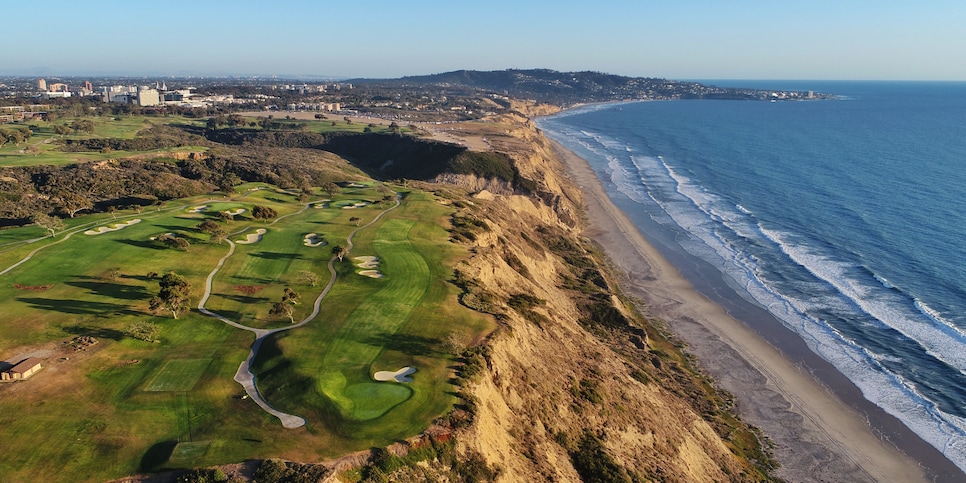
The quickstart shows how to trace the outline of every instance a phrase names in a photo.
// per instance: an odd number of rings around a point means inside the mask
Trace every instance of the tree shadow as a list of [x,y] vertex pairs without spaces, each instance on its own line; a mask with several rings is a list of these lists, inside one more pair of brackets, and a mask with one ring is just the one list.
[[95,281],[72,281],[65,284],[71,286],[88,290],[91,294],[126,300],[140,300],[147,299],[149,295],[146,289],[142,287],[109,282]]
[[169,225],[162,225],[154,225],[159,229],[174,233],[177,236],[184,236],[185,234],[180,232],[188,232],[195,231],[195,226]]
[[233,301],[239,303],[247,305],[269,303],[270,300],[268,298],[256,297],[246,295],[228,294],[217,294],[218,297]]
[[116,341],[121,339],[126,335],[122,332],[114,329],[98,327],[82,326],[66,326],[60,328],[65,332],[77,336],[89,336],[98,339],[108,339]]
[[439,353],[437,347],[440,342],[438,339],[404,334],[377,334],[369,337],[363,342],[375,346],[381,346],[387,349],[404,353],[408,355],[417,356],[431,356]]
[[168,461],[178,443],[177,439],[157,443],[151,446],[144,454],[141,459],[139,467],[141,471],[152,471],[156,470],[162,465]]
[[235,322],[242,323],[240,322],[244,316],[241,312],[228,310],[224,310],[220,309],[216,310],[209,309],[210,311],[228,319]]
[[69,314],[78,315],[105,315],[109,314],[136,315],[141,313],[130,309],[127,305],[92,301],[69,299],[51,299],[19,297],[18,301],[28,304],[33,308],[40,310],[52,311]]
[[140,240],[120,239],[116,239],[117,242],[141,248],[147,248],[157,250],[163,250],[168,248],[159,242],[152,240]]
[[158,280],[159,276],[151,277],[144,275],[135,275],[121,274],[120,278],[137,280],[144,282],[149,282],[153,280]]
[[292,253],[266,252],[256,252],[254,253],[250,253],[249,256],[266,259],[273,260],[283,260],[287,259],[290,260],[301,259],[304,257],[300,254]]

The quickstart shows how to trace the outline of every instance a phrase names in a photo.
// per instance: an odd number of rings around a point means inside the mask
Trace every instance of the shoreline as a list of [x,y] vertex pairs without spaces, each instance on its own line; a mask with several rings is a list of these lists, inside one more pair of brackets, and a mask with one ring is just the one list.
[[[571,179],[583,192],[587,224],[584,235],[599,243],[619,273],[621,289],[644,303],[645,315],[663,320],[673,333],[688,344],[687,351],[695,355],[717,384],[735,396],[739,416],[761,429],[774,443],[773,453],[782,466],[775,475],[793,481],[959,481],[964,477],[961,470],[897,419],[865,399],[856,386],[830,364],[807,348],[804,342],[763,309],[744,300],[714,282],[722,276],[711,267],[693,266],[696,287],[642,235],[638,227],[610,200],[600,180],[587,161],[548,137],[559,160],[564,164]],[[715,302],[701,293],[714,293]]]

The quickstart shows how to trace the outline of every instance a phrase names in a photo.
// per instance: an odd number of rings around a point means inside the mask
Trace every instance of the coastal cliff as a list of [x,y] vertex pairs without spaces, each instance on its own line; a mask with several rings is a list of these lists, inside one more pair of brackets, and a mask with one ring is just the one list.
[[[477,453],[499,472],[500,481],[577,481],[603,478],[608,481],[761,481],[773,466],[755,432],[730,413],[731,397],[718,391],[659,325],[639,315],[631,302],[621,297],[603,255],[583,233],[581,193],[567,177],[549,142],[524,118],[502,117],[503,137],[488,136],[493,148],[509,154],[526,188],[476,191],[457,216],[481,221],[471,237],[473,256],[457,266],[457,280],[466,290],[463,303],[494,314],[501,326],[477,351],[482,360],[477,374],[464,379],[462,393],[474,410],[474,419],[457,445],[464,453]],[[483,185],[479,180],[449,176],[444,181],[473,190]]]

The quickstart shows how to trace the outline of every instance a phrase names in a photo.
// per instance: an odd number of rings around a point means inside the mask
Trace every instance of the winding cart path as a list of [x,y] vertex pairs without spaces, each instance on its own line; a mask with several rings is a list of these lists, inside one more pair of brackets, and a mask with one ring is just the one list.
[[[303,326],[317,317],[320,311],[322,301],[334,285],[337,277],[335,266],[336,256],[331,257],[327,265],[330,273],[330,280],[314,302],[313,311],[304,319],[294,324],[284,327],[273,329],[260,329],[246,326],[238,323],[205,308],[205,304],[212,293],[213,280],[223,265],[235,253],[235,243],[228,239],[229,251],[222,257],[208,276],[205,283],[205,291],[197,307],[200,313],[216,318],[229,325],[236,328],[253,332],[255,336],[248,358],[241,363],[234,377],[235,381],[242,385],[249,397],[264,410],[279,419],[285,428],[297,428],[305,425],[305,419],[301,417],[280,411],[272,407],[259,392],[256,383],[254,374],[251,370],[251,366],[263,341],[270,335],[280,332],[295,329]],[[347,237],[347,247],[343,255],[347,254],[353,246],[352,239],[357,232],[376,223],[387,213],[400,205],[400,195],[396,192],[394,205],[382,211],[370,222],[353,230]],[[304,206],[302,210],[276,219],[272,225],[285,218],[302,213],[311,206],[310,202]],[[235,236],[251,228],[231,234]]]

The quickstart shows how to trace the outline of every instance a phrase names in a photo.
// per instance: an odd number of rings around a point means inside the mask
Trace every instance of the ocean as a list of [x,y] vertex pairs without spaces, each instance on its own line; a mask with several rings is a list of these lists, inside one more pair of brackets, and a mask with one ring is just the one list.
[[646,237],[694,283],[701,272],[687,268],[697,258],[719,271],[732,293],[764,308],[858,387],[865,398],[894,416],[966,471],[966,83],[728,81],[727,86],[805,90],[835,94],[835,100],[773,102],[708,100],[645,101],[585,106],[537,120],[544,133],[589,161],[614,202],[639,226]]

